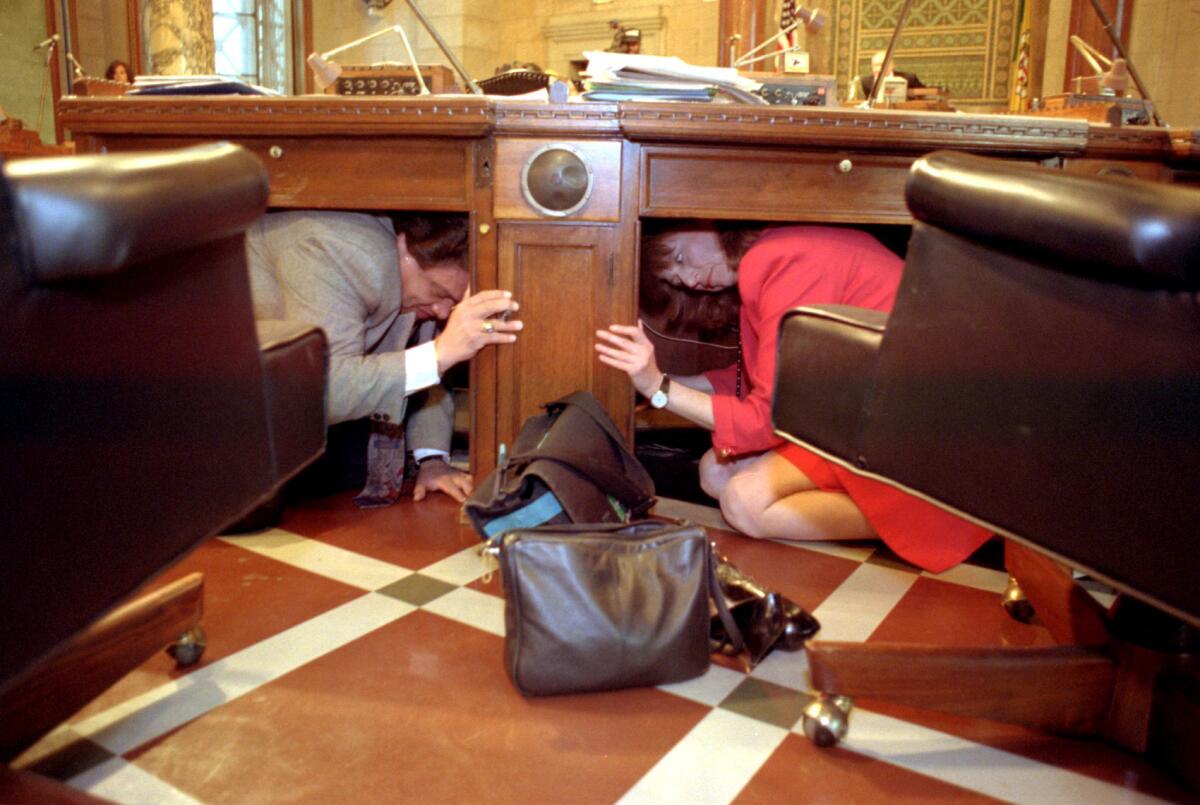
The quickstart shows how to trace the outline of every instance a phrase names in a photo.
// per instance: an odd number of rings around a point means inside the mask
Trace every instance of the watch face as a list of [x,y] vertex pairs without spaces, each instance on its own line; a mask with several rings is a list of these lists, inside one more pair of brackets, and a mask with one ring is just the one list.
[[653,394],[650,399],[650,404],[655,408],[663,409],[666,405],[668,400],[666,393],[660,389]]

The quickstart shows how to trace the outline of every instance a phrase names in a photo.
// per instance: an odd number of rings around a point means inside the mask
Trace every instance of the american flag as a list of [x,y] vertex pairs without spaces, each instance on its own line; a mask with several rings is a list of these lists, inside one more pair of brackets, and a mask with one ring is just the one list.
[[[780,30],[782,31],[794,25],[797,21],[796,5],[795,0],[783,0],[781,8],[780,23]],[[796,41],[796,32],[793,30],[786,34],[786,44],[780,41],[780,47],[783,48],[794,46]]]

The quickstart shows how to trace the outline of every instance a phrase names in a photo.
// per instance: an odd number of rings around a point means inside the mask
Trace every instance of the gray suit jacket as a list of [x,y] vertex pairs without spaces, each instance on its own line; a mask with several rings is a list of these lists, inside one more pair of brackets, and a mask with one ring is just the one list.
[[439,385],[413,395],[414,408],[409,412],[405,389],[405,347],[431,339],[436,332],[436,322],[417,323],[413,313],[401,313],[402,292],[394,227],[387,217],[345,212],[298,211],[266,214],[247,233],[247,252],[256,319],[299,320],[322,327],[328,337],[330,354],[328,413],[330,424],[380,414],[397,424],[406,418],[409,447],[448,450],[453,422],[452,395]]

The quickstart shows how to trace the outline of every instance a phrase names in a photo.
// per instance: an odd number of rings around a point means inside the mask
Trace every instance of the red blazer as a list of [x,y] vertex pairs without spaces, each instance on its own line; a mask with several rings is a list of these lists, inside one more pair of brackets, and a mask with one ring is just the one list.
[[742,397],[736,397],[736,365],[706,373],[715,390],[713,447],[723,456],[760,453],[784,443],[771,429],[771,407],[775,369],[777,332],[782,315],[791,308],[812,304],[844,304],[888,312],[893,305],[904,262],[867,232],[823,226],[790,226],[766,230],[739,263],[738,289],[742,300],[740,327],[743,360]]

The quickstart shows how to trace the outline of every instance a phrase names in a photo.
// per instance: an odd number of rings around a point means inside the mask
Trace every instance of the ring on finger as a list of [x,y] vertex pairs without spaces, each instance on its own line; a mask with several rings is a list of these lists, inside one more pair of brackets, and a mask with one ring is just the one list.
[[481,327],[484,333],[490,335],[495,332],[495,326],[493,321],[489,319],[481,322]]

